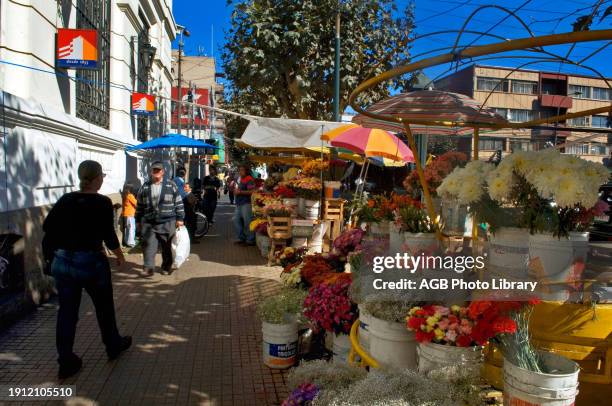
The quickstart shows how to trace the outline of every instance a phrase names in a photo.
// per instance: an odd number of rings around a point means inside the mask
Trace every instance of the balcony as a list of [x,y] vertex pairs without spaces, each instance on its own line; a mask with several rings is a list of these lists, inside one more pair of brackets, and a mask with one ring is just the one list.
[[539,98],[539,102],[541,107],[563,108],[568,109],[572,107],[572,97],[568,96],[561,95],[547,94],[540,94],[538,98]]

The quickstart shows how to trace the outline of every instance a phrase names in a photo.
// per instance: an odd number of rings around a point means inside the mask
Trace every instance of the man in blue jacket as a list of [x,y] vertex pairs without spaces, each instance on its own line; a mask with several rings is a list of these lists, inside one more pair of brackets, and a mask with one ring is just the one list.
[[168,274],[172,273],[173,256],[171,246],[171,242],[177,228],[183,225],[185,214],[182,199],[177,186],[173,181],[164,179],[164,167],[162,162],[156,161],[151,166],[150,179],[145,182],[140,189],[137,196],[136,222],[140,225],[144,260],[144,276],[148,277],[153,276],[155,268],[155,256],[159,246],[161,246],[162,256],[162,273]]

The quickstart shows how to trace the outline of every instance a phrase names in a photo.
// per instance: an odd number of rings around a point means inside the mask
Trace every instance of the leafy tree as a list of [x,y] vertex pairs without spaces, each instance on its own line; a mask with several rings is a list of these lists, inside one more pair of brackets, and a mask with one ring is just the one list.
[[[255,115],[308,119],[333,119],[335,17],[340,3],[341,22],[341,78],[340,111],[344,111],[351,91],[360,83],[397,65],[409,61],[409,42],[413,28],[413,3],[398,11],[393,0],[227,0],[234,8],[222,58],[224,71],[230,83],[227,104],[232,110]],[[371,103],[389,95],[390,83],[385,83],[364,94],[359,103]],[[242,132],[245,124],[228,117],[228,134],[235,135]],[[391,84],[391,88],[405,89],[411,78],[402,77]]]

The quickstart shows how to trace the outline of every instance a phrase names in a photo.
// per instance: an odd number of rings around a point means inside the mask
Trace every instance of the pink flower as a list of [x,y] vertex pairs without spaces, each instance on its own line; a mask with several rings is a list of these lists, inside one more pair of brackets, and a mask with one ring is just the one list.
[[455,342],[457,336],[457,332],[453,330],[450,330],[446,332],[445,337],[447,341],[451,342]]
[[443,318],[437,323],[437,327],[441,329],[442,330],[446,330],[450,324],[448,318]]
[[436,313],[438,313],[443,316],[447,316],[450,314],[450,310],[448,307],[442,306],[434,306]]
[[606,202],[602,200],[598,200],[594,207],[591,209],[594,216],[601,216],[605,214],[610,208],[610,207],[607,202]]

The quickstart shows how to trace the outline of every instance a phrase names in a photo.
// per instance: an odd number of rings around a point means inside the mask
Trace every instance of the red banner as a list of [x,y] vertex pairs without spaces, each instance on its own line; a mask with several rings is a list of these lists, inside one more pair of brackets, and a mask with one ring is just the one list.
[[[191,110],[191,105],[183,104],[181,114],[181,126],[185,127],[191,124],[191,120],[193,115],[193,122],[195,127],[207,126],[209,122],[208,117],[209,112],[205,109],[199,108],[195,106]],[[189,102],[191,97],[191,102],[201,105],[210,105],[208,89],[196,89],[193,95],[190,96],[190,88],[182,88],[181,93],[181,100],[184,102]],[[173,101],[172,104],[172,127],[176,127],[178,123],[179,112],[178,111],[178,103],[175,101],[178,100],[178,88],[173,86],[171,95]]]

